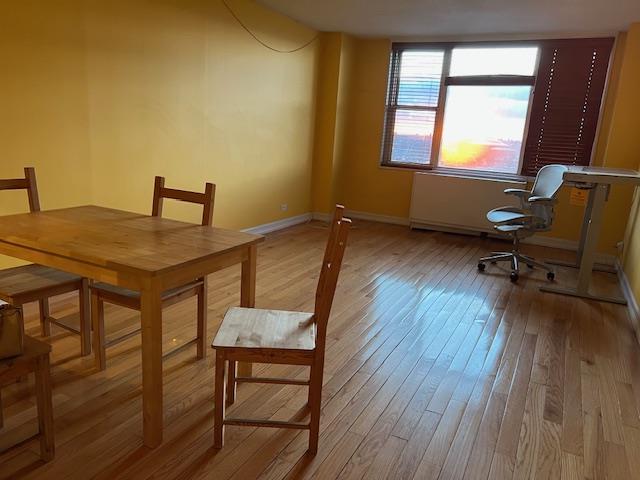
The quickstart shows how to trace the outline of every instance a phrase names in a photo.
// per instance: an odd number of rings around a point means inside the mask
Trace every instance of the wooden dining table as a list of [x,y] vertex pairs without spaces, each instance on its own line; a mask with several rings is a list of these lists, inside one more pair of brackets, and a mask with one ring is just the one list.
[[[257,245],[265,238],[259,235],[205,226],[96,206],[82,206],[71,208],[5,216],[0,217],[0,254],[55,268],[91,279],[138,291],[141,295],[143,413],[144,445],[155,448],[162,443],[163,431],[162,313],[161,295],[164,291],[236,264],[241,264],[240,305],[247,307],[255,307],[255,293]],[[251,372],[251,364],[239,365],[239,375],[248,376]],[[205,353],[206,334],[199,347]]]

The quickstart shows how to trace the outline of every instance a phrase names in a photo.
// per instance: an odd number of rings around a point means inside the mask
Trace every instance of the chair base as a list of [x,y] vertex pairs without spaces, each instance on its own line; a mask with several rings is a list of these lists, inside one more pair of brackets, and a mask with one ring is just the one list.
[[555,277],[555,271],[547,264],[537,260],[516,250],[509,252],[492,252],[490,255],[480,258],[478,265],[479,271],[484,271],[486,266],[486,262],[492,263],[503,262],[511,262],[511,272],[510,277],[513,282],[517,281],[519,277],[520,269],[519,270],[520,263],[524,263],[530,268],[537,267],[547,271],[547,279],[553,281]]

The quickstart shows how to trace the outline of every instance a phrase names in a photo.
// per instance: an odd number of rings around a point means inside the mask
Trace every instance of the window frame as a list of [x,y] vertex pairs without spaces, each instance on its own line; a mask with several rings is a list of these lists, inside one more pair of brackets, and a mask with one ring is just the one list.
[[[472,41],[423,43],[425,42],[397,42],[392,44],[383,129],[380,167],[406,169],[421,171],[434,171],[445,174],[490,178],[521,179],[525,142],[527,137],[534,91],[540,59],[540,53],[544,40],[523,40],[507,41]],[[439,165],[440,151],[448,87],[452,85],[491,86],[509,85],[520,86],[531,86],[523,134],[523,142],[519,155],[517,171],[513,173],[497,172],[485,170],[444,167]],[[496,75],[450,76],[450,71],[452,52],[455,47],[474,48],[505,48],[534,47],[538,49],[533,75]],[[411,51],[444,51],[443,63],[437,107],[398,107],[397,100],[399,87],[401,60],[402,52]],[[418,164],[392,161],[393,134],[395,123],[395,114],[398,109],[436,110],[429,164]],[[394,69],[399,70],[394,76]],[[396,80],[392,88],[392,80]]]

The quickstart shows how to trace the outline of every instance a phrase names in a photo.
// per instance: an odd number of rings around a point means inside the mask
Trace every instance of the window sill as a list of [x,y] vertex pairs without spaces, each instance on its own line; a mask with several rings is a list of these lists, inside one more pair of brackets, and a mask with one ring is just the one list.
[[491,172],[476,172],[468,170],[461,170],[445,168],[434,168],[421,166],[389,165],[379,165],[379,168],[385,170],[410,171],[440,176],[457,177],[484,180],[493,180],[513,182],[533,182],[536,178],[524,176],[517,174],[506,174]]

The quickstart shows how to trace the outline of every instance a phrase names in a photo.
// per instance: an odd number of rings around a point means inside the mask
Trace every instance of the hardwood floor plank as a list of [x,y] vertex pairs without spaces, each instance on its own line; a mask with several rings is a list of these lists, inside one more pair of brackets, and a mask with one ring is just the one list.
[[542,438],[542,431],[544,419],[544,406],[546,394],[546,386],[533,382],[529,386],[524,414],[520,432],[520,437],[518,442],[516,458],[513,478],[516,480],[522,480],[535,478],[536,469]]

